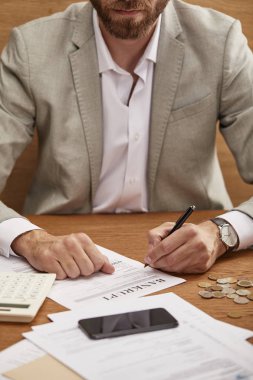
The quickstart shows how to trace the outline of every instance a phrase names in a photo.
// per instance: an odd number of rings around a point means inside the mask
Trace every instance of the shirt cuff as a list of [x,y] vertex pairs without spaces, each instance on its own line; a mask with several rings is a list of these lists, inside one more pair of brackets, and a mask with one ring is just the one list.
[[38,229],[42,229],[41,228],[33,224],[28,220],[24,218],[12,218],[7,220],[0,223],[0,255],[2,255],[8,258],[10,254],[16,256],[15,252],[11,249],[11,245],[15,238],[24,233],[30,231]]
[[231,211],[224,214],[217,216],[225,220],[231,224],[237,233],[239,238],[239,245],[237,249],[238,250],[242,249],[246,249],[253,245],[253,219],[251,218],[247,215],[242,212],[238,211]]

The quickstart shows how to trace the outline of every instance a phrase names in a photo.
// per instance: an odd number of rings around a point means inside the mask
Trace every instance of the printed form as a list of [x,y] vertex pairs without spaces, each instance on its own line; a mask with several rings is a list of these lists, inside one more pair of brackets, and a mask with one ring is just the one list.
[[[91,304],[96,303],[101,303],[108,304],[114,301],[131,297],[136,298],[159,291],[166,288],[177,285],[185,281],[184,279],[167,274],[149,267],[144,268],[144,264],[121,255],[98,245],[98,249],[105,255],[106,255],[115,268],[115,272],[111,275],[100,272],[94,274],[88,277],[80,277],[76,279],[68,279],[55,282],[48,296],[50,298],[62,305],[68,308],[72,309],[83,306],[87,307]],[[8,259],[0,256],[0,272],[8,271],[25,272],[36,272],[26,261],[20,258],[12,257]]]
[[[231,336],[231,334],[235,335],[237,339],[247,340],[248,338],[253,337],[253,331],[239,327],[217,320],[199,309],[175,294],[170,292],[164,294],[149,296],[149,299],[152,303],[152,298],[156,303],[161,302],[160,308],[164,303],[173,301],[173,308],[176,308],[177,315],[180,311],[182,319],[189,321],[190,319],[199,326],[202,325],[204,330],[213,323],[216,330],[220,336],[224,336],[224,334]],[[87,315],[87,310],[83,307],[72,310],[50,314],[47,316],[51,321],[56,322],[64,323],[68,324],[82,318],[84,314]],[[103,304],[98,304],[97,306],[92,308],[92,317],[102,315],[105,309]],[[117,313],[122,313],[127,311],[129,306],[126,302],[117,303]],[[37,327],[40,328],[40,326],[34,326],[31,328],[35,331]],[[142,302],[143,298],[138,300],[139,304]]]
[[[89,339],[77,326],[78,319],[67,322],[54,322],[37,328],[32,332],[22,334],[29,340],[59,360],[87,380],[106,380],[117,379],[126,380],[130,378],[142,380],[186,380],[224,380],[253,379],[253,369],[252,358],[253,350],[250,344],[241,340],[231,334],[222,334],[215,322],[207,319],[200,325],[193,317],[185,315],[185,307],[178,297],[167,295],[159,295],[107,305],[100,315],[116,313],[122,311],[144,310],[148,308],[163,307],[169,311],[179,322],[179,327],[170,329],[107,339],[97,341]],[[83,310],[82,318],[94,316],[99,314],[98,310],[102,311],[102,305],[96,310]]]

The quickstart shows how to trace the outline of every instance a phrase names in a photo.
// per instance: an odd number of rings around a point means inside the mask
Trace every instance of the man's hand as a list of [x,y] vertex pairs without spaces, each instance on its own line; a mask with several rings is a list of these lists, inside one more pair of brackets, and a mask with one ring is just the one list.
[[208,221],[195,225],[187,222],[180,228],[167,237],[168,233],[172,228],[175,223],[165,223],[154,229],[149,231],[148,238],[149,242],[148,253],[144,261],[152,267],[169,272],[186,273],[202,273],[207,271],[213,264],[218,257],[225,253],[226,249],[225,247],[219,238],[217,226],[212,221]]
[[43,230],[33,230],[17,237],[12,244],[12,248],[15,253],[26,258],[29,263],[35,268],[43,272],[56,273],[56,279],[64,279],[68,277],[72,278],[76,278],[79,276],[88,276],[97,271],[102,271],[110,274],[114,272],[114,268],[109,262],[106,256],[100,253],[90,238],[85,233],[75,233],[63,236],[54,236],[49,234]]

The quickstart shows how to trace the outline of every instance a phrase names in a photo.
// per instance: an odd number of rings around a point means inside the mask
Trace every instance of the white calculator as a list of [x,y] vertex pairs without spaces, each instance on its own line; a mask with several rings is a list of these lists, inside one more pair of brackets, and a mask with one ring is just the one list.
[[41,273],[30,273],[2,272],[0,275],[0,321],[15,322],[30,322],[35,316],[50,290],[54,282],[56,276],[55,274]]

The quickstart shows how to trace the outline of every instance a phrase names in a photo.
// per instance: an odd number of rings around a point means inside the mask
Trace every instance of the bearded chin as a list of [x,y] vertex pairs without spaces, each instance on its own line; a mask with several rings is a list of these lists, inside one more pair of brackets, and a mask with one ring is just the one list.
[[[163,11],[169,0],[158,0],[155,9],[149,6],[151,5],[153,0],[134,0],[127,2],[120,0],[112,0],[105,5],[99,0],[90,0],[91,3],[96,10],[98,14],[100,20],[102,21],[103,25],[108,32],[115,37],[121,39],[135,39],[146,36],[150,30],[153,26],[161,12]],[[110,16],[110,9],[114,9],[141,9],[144,17],[139,21],[131,19],[121,18],[116,19]]]
[[137,39],[141,37],[144,37],[148,31],[149,23],[148,24],[144,21],[137,22],[133,20],[126,20],[112,21],[108,19],[104,20],[102,19],[103,24],[107,31],[112,35],[117,38],[122,39],[133,39],[131,40]]

